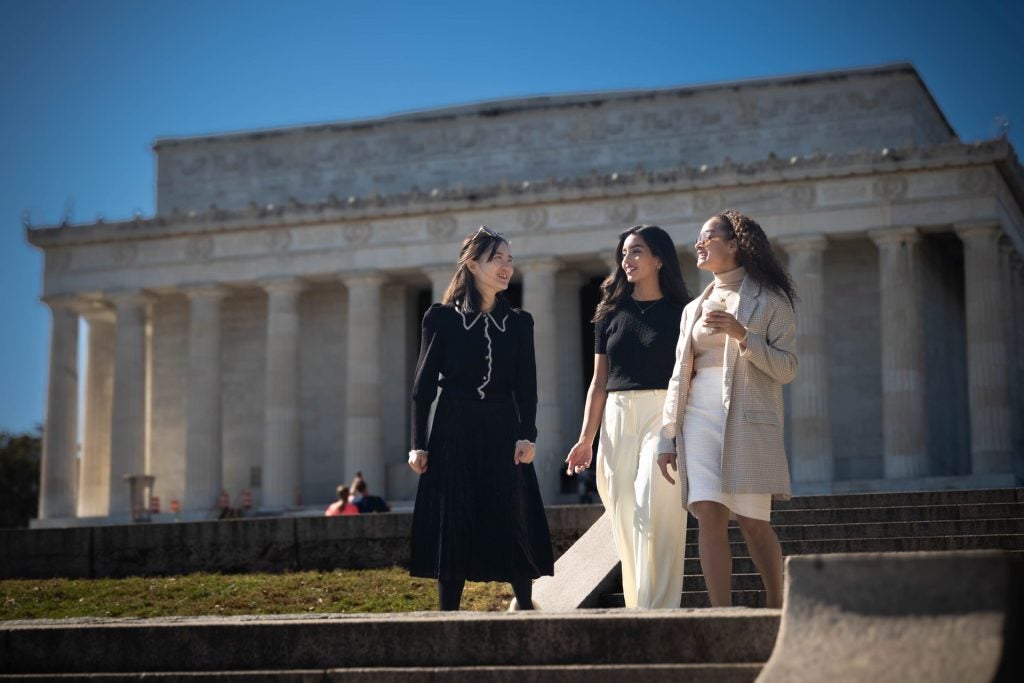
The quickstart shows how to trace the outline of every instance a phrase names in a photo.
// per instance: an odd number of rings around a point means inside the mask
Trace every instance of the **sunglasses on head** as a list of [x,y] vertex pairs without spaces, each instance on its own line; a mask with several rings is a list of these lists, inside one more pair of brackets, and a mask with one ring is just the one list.
[[477,235],[481,234],[481,233],[487,236],[507,242],[510,241],[500,233],[499,233],[487,227],[488,226],[480,225],[477,231]]

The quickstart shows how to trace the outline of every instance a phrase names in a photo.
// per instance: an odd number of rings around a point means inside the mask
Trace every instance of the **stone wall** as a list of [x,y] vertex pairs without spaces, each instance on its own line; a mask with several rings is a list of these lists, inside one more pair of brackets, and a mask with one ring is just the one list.
[[[181,574],[197,572],[247,573],[384,567],[407,564],[412,513],[390,513],[342,517],[259,518],[224,521],[24,530],[0,529],[0,578],[92,578]],[[566,551],[604,512],[600,505],[558,506],[546,508],[556,558]]]
[[346,313],[346,292],[339,284],[313,286],[300,296],[300,377],[299,386],[302,468],[302,500],[309,503],[326,502],[336,498],[335,488],[339,483],[349,481],[354,474],[346,471],[344,459]]
[[779,79],[656,91],[532,98],[450,108],[368,121],[157,142],[157,214],[247,207],[249,203],[285,205],[290,201],[317,202],[328,198],[396,193],[458,185],[475,186],[586,174],[620,172],[636,167],[657,168],[720,163],[726,156],[740,164],[776,156],[808,155],[820,150],[847,152],[861,148],[920,146],[950,141],[954,136],[912,68],[897,67],[795,79]]
[[[186,441],[186,399],[189,359],[189,303],[183,295],[158,298],[152,308],[150,369],[152,380],[150,395],[149,459],[147,472],[155,476],[153,494],[161,499],[162,510],[167,510],[171,500],[185,501],[186,478],[185,463]],[[128,485],[115,480],[111,485],[124,487]]]
[[828,360],[829,411],[835,467],[835,480],[879,478],[883,477],[881,415],[881,390],[878,253],[874,244],[864,238],[840,243],[824,252],[826,353]]
[[[264,428],[266,333],[266,296],[258,290],[245,290],[225,299],[222,303],[222,342],[223,458],[224,468],[223,487],[234,495],[248,488],[257,494],[259,489],[254,480],[254,468],[262,468]],[[253,500],[254,505],[259,505],[258,494]]]

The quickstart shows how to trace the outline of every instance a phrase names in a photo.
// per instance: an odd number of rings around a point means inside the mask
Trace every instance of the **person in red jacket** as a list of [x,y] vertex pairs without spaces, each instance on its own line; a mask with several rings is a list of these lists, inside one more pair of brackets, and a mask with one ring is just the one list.
[[354,504],[349,502],[350,488],[344,485],[338,485],[337,490],[338,500],[331,504],[325,511],[324,516],[340,516],[359,515],[359,508]]

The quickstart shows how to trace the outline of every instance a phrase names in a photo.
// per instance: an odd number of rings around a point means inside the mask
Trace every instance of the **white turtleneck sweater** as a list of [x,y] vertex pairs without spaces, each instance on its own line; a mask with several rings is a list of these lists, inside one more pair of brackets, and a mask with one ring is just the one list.
[[[694,369],[698,371],[703,368],[718,367],[723,365],[725,345],[729,336],[723,333],[709,334],[703,324],[703,311],[692,331],[692,345],[694,356]],[[715,274],[714,286],[707,299],[725,302],[727,312],[735,315],[739,302],[739,289],[746,275],[745,267],[738,267],[729,271]]]

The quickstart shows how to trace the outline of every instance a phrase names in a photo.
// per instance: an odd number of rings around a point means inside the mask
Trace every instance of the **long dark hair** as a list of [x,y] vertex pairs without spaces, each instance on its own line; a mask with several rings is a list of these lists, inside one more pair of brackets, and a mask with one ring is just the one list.
[[681,307],[686,305],[692,298],[683,278],[673,240],[666,231],[656,225],[638,225],[628,229],[620,234],[614,256],[615,265],[612,271],[601,284],[601,300],[597,307],[592,322],[598,322],[615,310],[622,300],[633,293],[634,284],[628,281],[621,266],[623,246],[630,235],[637,235],[645,242],[652,255],[660,259],[663,265],[658,271],[659,285],[664,296],[671,302]]
[[[457,261],[456,270],[447,289],[442,298],[442,304],[453,303],[465,312],[481,310],[481,297],[475,285],[475,279],[468,266],[468,261],[484,260],[489,263],[495,256],[500,245],[510,243],[503,235],[481,225],[477,231],[466,236],[463,241]],[[499,291],[496,296],[503,296]]]
[[749,275],[762,286],[788,298],[791,304],[796,304],[797,298],[792,281],[775,256],[767,237],[760,225],[751,218],[735,210],[726,210],[712,217],[725,232],[728,239],[736,239],[738,244],[737,261],[740,266],[744,267]]

